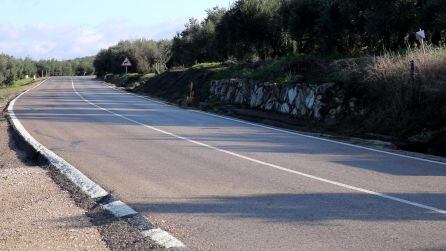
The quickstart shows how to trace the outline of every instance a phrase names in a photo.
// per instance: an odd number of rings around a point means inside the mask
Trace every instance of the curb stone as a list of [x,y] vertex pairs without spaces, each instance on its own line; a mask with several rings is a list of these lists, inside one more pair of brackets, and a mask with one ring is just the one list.
[[128,219],[132,226],[138,229],[141,235],[149,238],[159,245],[169,250],[182,251],[187,251],[192,250],[169,233],[161,229],[157,228],[145,217],[121,201],[114,198],[114,196],[90,179],[77,169],[62,158],[38,142],[24,127],[14,112],[14,104],[22,95],[46,82],[47,79],[39,83],[39,84],[15,97],[7,106],[7,118],[13,130],[27,145],[36,157],[43,159],[50,165],[55,168],[73,183],[77,187],[90,198],[116,218],[121,219]]

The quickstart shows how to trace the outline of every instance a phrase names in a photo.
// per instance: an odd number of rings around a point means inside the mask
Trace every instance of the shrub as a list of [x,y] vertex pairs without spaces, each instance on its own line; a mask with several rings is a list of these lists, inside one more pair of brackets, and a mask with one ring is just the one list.
[[[421,131],[426,128],[439,129],[446,123],[446,49],[427,47],[425,54],[421,49],[411,50],[401,54],[395,53],[389,53],[369,59],[346,60],[338,63],[342,69],[341,79],[351,85],[351,89],[360,90],[364,95],[362,101],[369,110],[363,124],[367,130],[381,133],[407,136]],[[411,60],[415,61],[415,81],[411,80]]]

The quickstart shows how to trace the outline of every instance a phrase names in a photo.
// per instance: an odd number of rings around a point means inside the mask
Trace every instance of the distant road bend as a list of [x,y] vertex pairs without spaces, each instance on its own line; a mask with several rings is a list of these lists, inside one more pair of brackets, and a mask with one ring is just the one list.
[[446,250],[446,165],[443,160],[432,161],[362,148],[201,112],[182,109],[119,91],[89,77],[54,77],[25,94],[16,102],[14,110],[24,127],[41,143],[72,164],[97,183],[117,194],[125,202],[148,217],[151,221],[172,233],[190,247],[200,250],[388,250],[414,249],[419,250]]

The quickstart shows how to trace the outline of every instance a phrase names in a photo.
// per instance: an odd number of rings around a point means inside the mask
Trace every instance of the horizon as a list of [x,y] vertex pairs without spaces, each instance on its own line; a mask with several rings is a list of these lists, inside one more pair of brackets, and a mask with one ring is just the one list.
[[100,50],[116,44],[123,40],[150,39],[156,40],[171,39],[182,30],[190,18],[203,19],[206,15],[206,10],[217,6],[227,8],[234,0],[198,0],[191,2],[172,0],[162,2],[151,0],[135,0],[129,1],[125,4],[116,0],[103,0],[93,1],[81,0],[74,4],[67,1],[47,0],[27,0],[18,2],[13,0],[1,0],[5,15],[0,16],[0,54],[6,54],[18,58],[30,58],[34,60],[68,60],[96,55]]

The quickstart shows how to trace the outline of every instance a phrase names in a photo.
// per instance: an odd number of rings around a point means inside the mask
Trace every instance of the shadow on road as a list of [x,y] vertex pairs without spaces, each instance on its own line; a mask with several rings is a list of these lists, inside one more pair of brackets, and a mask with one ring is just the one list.
[[[239,218],[254,218],[266,221],[279,222],[300,222],[310,224],[321,224],[325,221],[347,220],[362,221],[446,221],[446,215],[423,209],[383,199],[372,195],[349,193],[317,193],[315,194],[272,194],[249,196],[223,196],[190,198],[176,200],[181,202],[147,203],[134,203],[129,205],[138,211],[145,213],[178,214],[204,215],[205,216],[231,218],[235,220]],[[420,202],[431,202],[431,206],[446,207],[446,194],[391,194],[394,196]]]
[[[329,163],[333,166],[340,166],[358,168],[381,173],[402,176],[446,176],[446,166],[381,154],[332,143],[324,142],[299,136],[247,125],[203,114],[170,107],[147,101],[131,95],[126,95],[101,85],[85,83],[77,83],[78,92],[93,103],[135,121],[169,131],[185,137],[227,150],[247,155],[262,153],[272,154],[279,158],[289,158],[298,160],[303,155],[316,158],[323,157],[323,162]],[[100,109],[87,103],[77,96],[71,88],[53,88],[49,82],[43,91],[29,93],[21,98],[21,102],[27,104],[26,106],[16,106],[16,112],[21,121],[41,121],[50,122],[54,126],[66,124],[96,124],[141,126],[132,122]],[[178,141],[179,139],[160,134],[160,137],[134,138],[128,133],[128,140],[144,140],[149,142],[153,140]],[[40,134],[45,135],[44,128],[39,128]],[[191,148],[200,146],[190,144]]]

